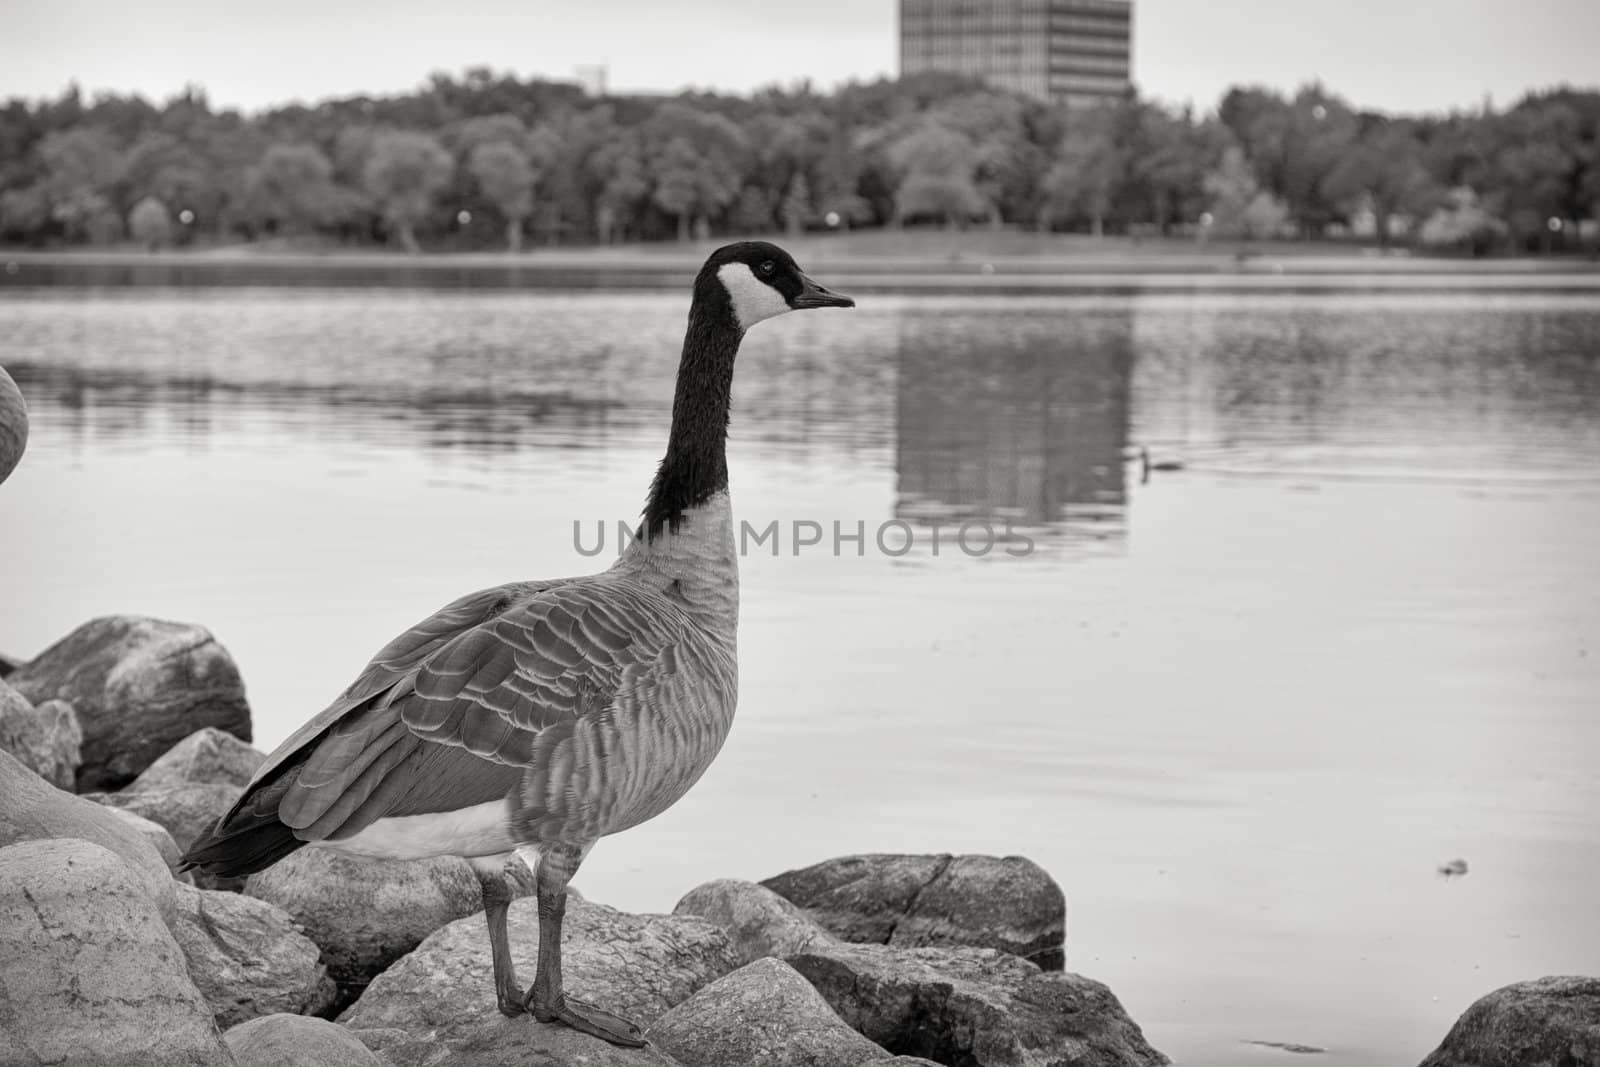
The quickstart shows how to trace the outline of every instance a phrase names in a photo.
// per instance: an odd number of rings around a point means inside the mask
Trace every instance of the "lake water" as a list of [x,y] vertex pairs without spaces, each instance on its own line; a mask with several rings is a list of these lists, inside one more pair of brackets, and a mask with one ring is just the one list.
[[[754,534],[744,560],[740,715],[724,754],[690,796],[656,820],[598,846],[577,883],[593,898],[634,910],[661,910],[710,877],[752,878],[857,850],[1028,854],[1060,880],[1068,900],[1068,967],[1108,982],[1159,1049],[1199,1066],[1286,1058],[1249,1040],[1324,1047],[1324,1064],[1415,1064],[1475,997],[1510,981],[1600,968],[1600,295],[1164,291],[1140,295],[872,296],[856,311],[791,315],[753,330],[740,358],[730,452],[735,508]],[[0,289],[0,356],[34,408],[30,453],[0,493],[0,650],[29,656],[91,616],[128,611],[205,623],[238,659],[265,749],[326,704],[389,636],[459,594],[506,580],[591,572],[614,554],[617,523],[634,520],[663,444],[686,301],[683,293],[415,288],[12,286]],[[1470,873],[1445,879],[1436,868],[1459,856]]]

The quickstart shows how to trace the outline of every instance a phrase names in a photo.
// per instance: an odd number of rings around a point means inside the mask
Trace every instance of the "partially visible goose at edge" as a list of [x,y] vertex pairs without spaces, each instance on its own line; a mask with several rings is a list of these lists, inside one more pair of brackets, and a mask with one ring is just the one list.
[[26,448],[29,430],[28,410],[21,392],[4,368],[0,366],[0,484],[6,480],[18,464]]
[[[738,579],[725,450],[734,359],[748,327],[789,310],[854,306],[853,301],[814,284],[782,249],[762,241],[724,246],[709,257],[694,283],[666,453],[649,491],[639,537],[607,572],[583,577],[503,585],[463,597],[406,631],[378,653],[341,697],[272,752],[238,802],[185,855],[185,865],[228,877],[253,873],[308,844],[384,858],[467,857],[481,878],[499,1009],[510,1016],[527,1010],[541,1022],[558,1021],[620,1045],[643,1045],[641,1031],[625,1019],[566,994],[561,978],[560,938],[568,883],[597,839],[642,823],[676,802],[708,767],[726,738],[735,709]],[[540,933],[535,981],[525,994],[519,987],[507,940],[505,862],[515,850],[534,866]]]

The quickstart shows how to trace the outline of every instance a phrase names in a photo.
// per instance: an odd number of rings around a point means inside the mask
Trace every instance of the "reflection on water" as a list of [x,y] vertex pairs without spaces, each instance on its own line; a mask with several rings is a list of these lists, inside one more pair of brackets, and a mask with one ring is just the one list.
[[[879,297],[852,312],[794,315],[752,331],[741,354],[729,456],[737,511],[751,523],[1015,522],[1038,550],[974,560],[961,553],[754,552],[744,559],[740,718],[722,758],[673,811],[597,850],[583,871],[585,892],[625,907],[660,910],[707,877],[756,877],[848,850],[1029,853],[1062,879],[1070,904],[1068,966],[1109,982],[1158,1046],[1187,1064],[1233,1064],[1243,1039],[1287,1040],[1326,1048],[1329,1065],[1416,1063],[1475,996],[1518,978],[1590,970],[1600,954],[1599,876],[1600,650],[1600,303],[1593,296],[1177,294],[1135,297]],[[274,744],[325,703],[388,636],[459,593],[501,581],[592,571],[572,531],[634,516],[663,445],[685,309],[680,293],[222,288],[97,289],[0,287],[0,356],[34,408],[29,454],[0,492],[0,651],[29,655],[89,616],[125,610],[205,622],[241,662],[261,743]],[[1137,450],[1182,467],[1138,479]],[[1445,882],[1434,870],[1459,855],[1471,874]]]
[[1042,305],[1007,316],[935,308],[902,316],[899,335],[896,431],[897,516],[921,521],[1005,523],[1060,532],[1080,528],[1100,538],[1118,533],[1126,500],[1124,459],[1128,444],[1130,375],[1133,363],[1131,307],[1068,316]]

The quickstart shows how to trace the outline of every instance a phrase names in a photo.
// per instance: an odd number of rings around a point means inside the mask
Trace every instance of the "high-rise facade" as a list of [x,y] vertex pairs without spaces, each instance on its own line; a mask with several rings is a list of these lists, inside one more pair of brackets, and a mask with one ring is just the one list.
[[1130,86],[1132,38],[1132,0],[900,0],[900,70],[902,75],[940,71],[977,76],[992,85],[1071,106],[1090,105],[1122,97]]

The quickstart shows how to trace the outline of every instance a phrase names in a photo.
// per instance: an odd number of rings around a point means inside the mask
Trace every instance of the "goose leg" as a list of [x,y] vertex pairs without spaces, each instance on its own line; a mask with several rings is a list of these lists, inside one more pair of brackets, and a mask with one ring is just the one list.
[[516,1016],[525,1013],[526,1008],[509,948],[507,928],[507,913],[512,894],[506,882],[502,864],[495,862],[483,865],[475,861],[471,863],[480,882],[491,947],[498,1008],[503,1015]]
[[623,1047],[643,1047],[646,1043],[639,1028],[626,1019],[568,995],[564,992],[561,968],[561,935],[567,897],[566,887],[583,856],[584,850],[567,846],[554,846],[544,851],[539,859],[536,876],[540,939],[535,980],[527,992],[524,1003],[537,1020],[545,1023],[558,1022]]

